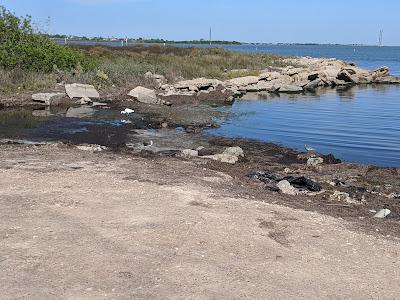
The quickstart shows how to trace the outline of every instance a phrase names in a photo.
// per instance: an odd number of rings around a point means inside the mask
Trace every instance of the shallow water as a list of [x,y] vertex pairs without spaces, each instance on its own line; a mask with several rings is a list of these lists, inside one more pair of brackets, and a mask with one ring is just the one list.
[[218,129],[208,131],[209,134],[233,138],[248,138],[263,141],[273,142],[304,151],[304,144],[312,146],[322,153],[332,153],[339,158],[349,162],[369,163],[381,166],[400,166],[400,87],[384,85],[375,87],[358,87],[346,90],[331,90],[320,95],[298,95],[294,96],[284,95],[272,97],[271,95],[259,96],[246,95],[247,100],[240,100],[235,102],[232,107],[223,109],[233,114],[230,118],[217,120],[222,126]]
[[[114,148],[125,147],[131,148],[136,151],[147,150],[154,152],[194,148],[201,146],[207,146],[207,142],[201,137],[186,133],[183,128],[151,129],[148,124],[148,118],[139,112],[127,116],[121,114],[121,108],[116,107],[104,109],[82,106],[80,107],[60,108],[37,110],[8,110],[0,111],[0,140],[7,141],[12,140],[26,143],[59,142],[78,144],[98,144]],[[206,106],[200,106],[197,110],[210,112],[216,109]]]

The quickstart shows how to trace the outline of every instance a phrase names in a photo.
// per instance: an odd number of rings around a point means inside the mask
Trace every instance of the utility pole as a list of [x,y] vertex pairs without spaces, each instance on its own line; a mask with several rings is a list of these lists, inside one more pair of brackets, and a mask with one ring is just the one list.
[[212,44],[212,29],[210,26],[209,37],[209,41],[211,47]]
[[379,37],[379,46],[382,47],[383,45],[383,30],[380,30]]

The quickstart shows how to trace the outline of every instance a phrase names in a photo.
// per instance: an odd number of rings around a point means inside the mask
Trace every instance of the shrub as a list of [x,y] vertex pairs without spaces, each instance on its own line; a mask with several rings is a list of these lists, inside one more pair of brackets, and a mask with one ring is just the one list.
[[56,67],[60,70],[71,70],[75,68],[81,68],[85,70],[95,69],[96,63],[94,59],[86,55],[81,51],[56,44],[48,38],[33,30],[30,17],[19,18],[0,5],[0,66],[6,69],[11,69],[18,68],[36,71],[50,72]]

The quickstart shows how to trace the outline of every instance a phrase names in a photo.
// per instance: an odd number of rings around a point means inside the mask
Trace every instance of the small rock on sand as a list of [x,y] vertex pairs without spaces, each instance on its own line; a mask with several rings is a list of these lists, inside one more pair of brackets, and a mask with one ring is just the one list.
[[286,180],[281,180],[277,185],[277,187],[281,193],[289,195],[298,195],[300,192],[294,187]]
[[322,164],[324,161],[324,159],[320,157],[312,157],[307,160],[307,165],[312,166],[316,166]]

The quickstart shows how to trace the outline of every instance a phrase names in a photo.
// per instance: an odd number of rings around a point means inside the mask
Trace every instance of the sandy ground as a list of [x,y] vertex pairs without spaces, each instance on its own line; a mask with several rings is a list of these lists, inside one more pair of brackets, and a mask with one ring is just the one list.
[[[263,202],[247,193],[245,188],[234,178],[223,173],[200,167],[195,162],[175,159],[148,159],[104,152],[96,154],[70,149],[60,149],[56,147],[28,147],[0,146],[0,272],[1,299],[216,299],[227,298],[288,299],[396,299],[400,294],[400,238],[364,233],[346,221],[321,214]],[[283,196],[270,193],[265,195],[271,203]]]

